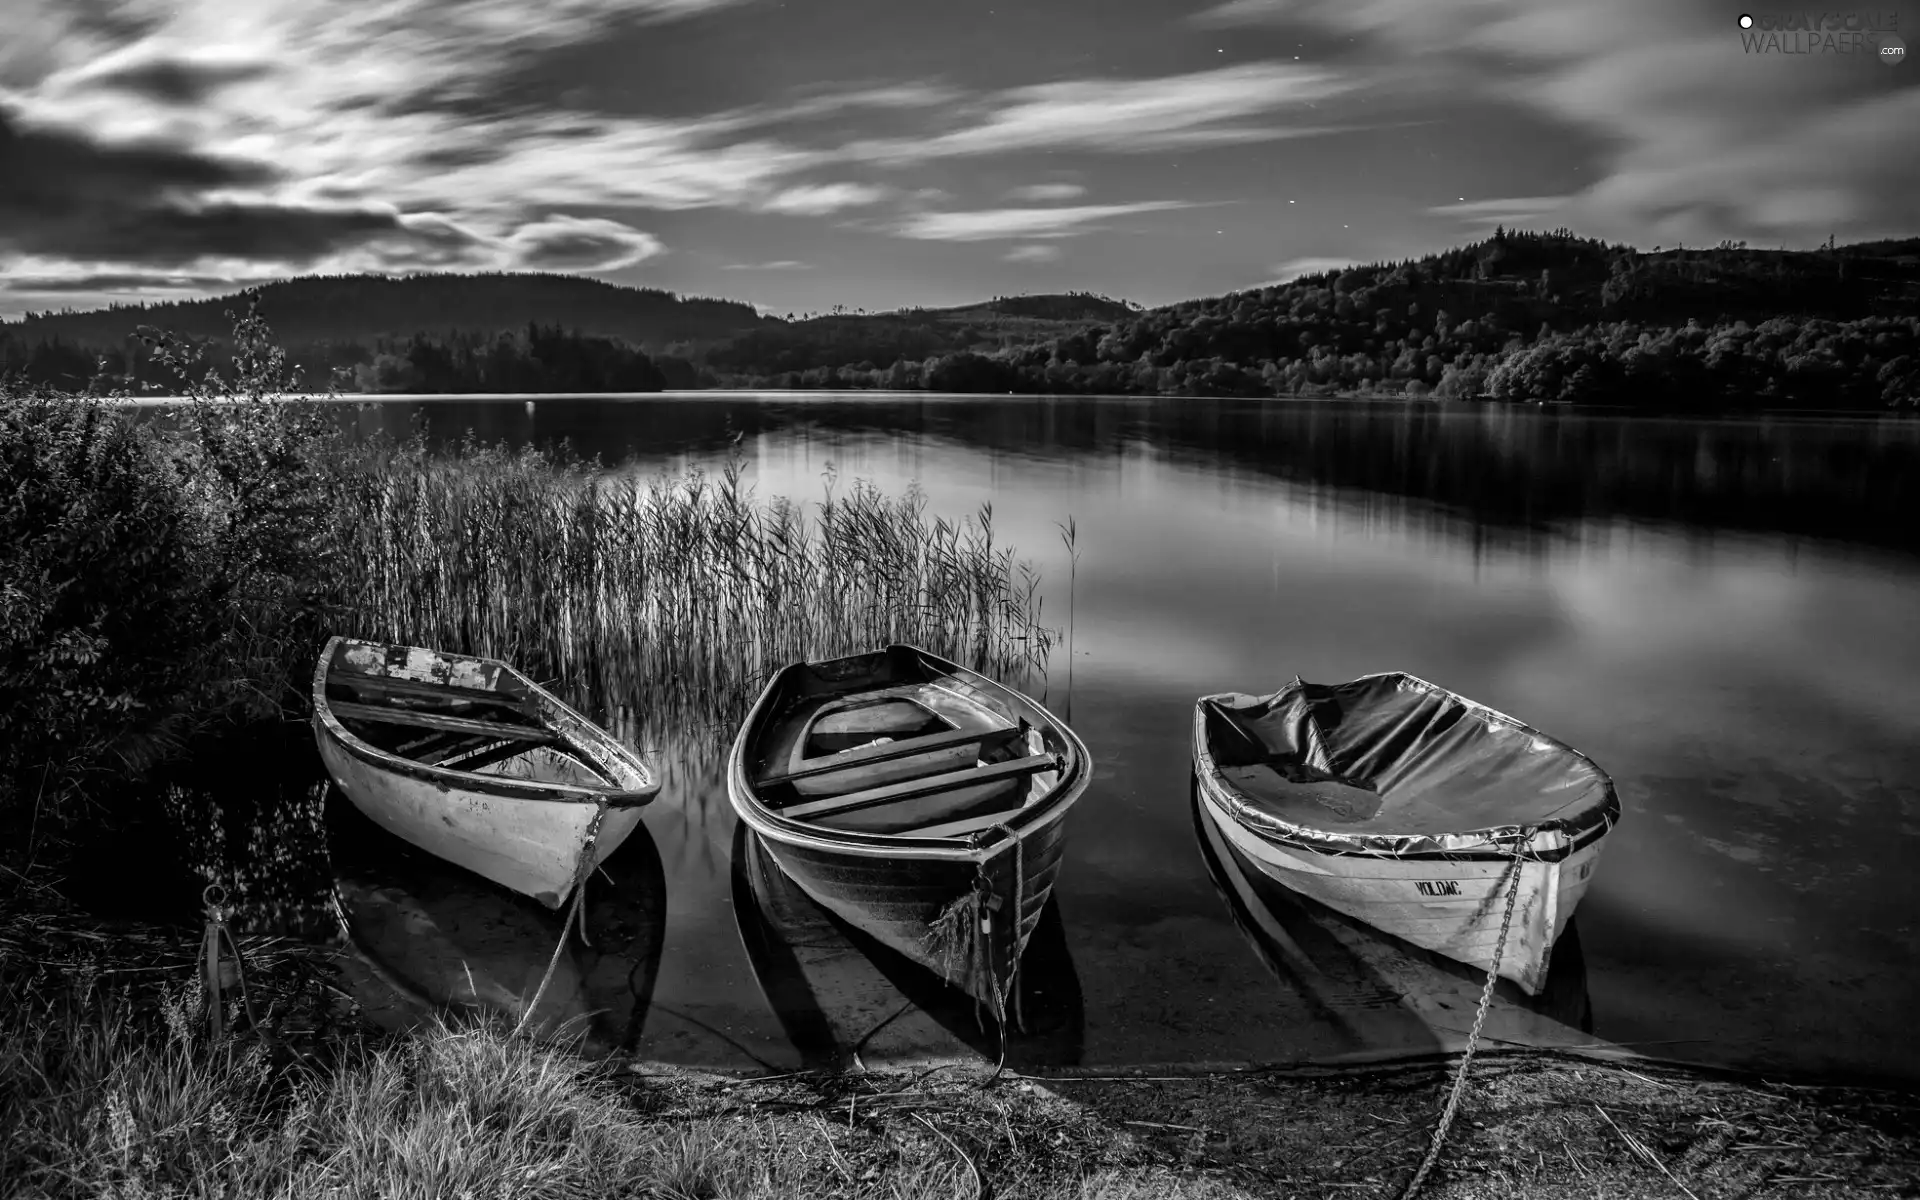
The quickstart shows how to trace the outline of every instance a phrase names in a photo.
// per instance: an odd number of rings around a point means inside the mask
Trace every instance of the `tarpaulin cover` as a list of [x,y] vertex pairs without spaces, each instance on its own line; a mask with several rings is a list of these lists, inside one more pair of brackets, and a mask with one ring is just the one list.
[[1266,698],[1203,699],[1201,730],[1219,780],[1230,786],[1241,820],[1267,835],[1321,849],[1396,854],[1470,851],[1518,833],[1553,832],[1563,835],[1546,840],[1564,848],[1617,820],[1619,807],[1610,779],[1585,756],[1523,723],[1408,674],[1371,675],[1342,685],[1315,685],[1298,680]]

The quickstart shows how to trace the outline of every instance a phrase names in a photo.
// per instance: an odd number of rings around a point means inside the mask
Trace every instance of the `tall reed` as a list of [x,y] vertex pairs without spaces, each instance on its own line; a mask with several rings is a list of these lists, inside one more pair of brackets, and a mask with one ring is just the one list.
[[754,497],[736,457],[719,472],[647,479],[531,448],[516,454],[469,443],[431,451],[416,443],[355,447],[332,477],[343,564],[338,586],[354,634],[509,659],[542,680],[551,679],[597,718],[649,749],[671,743],[698,758],[716,752],[770,674],[785,664],[909,641],[1016,684],[1043,671],[1054,635],[1039,624],[1038,578],[994,539],[992,506],[957,522],[930,515],[919,488],[891,498],[863,481],[837,496],[832,481],[815,505]]

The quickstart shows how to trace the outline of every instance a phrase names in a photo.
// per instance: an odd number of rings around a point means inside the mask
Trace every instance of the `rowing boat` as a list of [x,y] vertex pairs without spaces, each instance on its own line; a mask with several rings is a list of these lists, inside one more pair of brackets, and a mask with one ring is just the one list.
[[1522,722],[1408,674],[1387,672],[1334,686],[1294,682],[1266,697],[1227,692],[1199,699],[1193,721],[1193,761],[1200,799],[1226,841],[1264,874],[1300,894],[1412,944],[1511,980],[1528,996],[1541,992],[1554,945],[1589,886],[1606,837],[1620,818],[1620,805],[1609,777],[1585,755]]
[[984,1002],[1003,1021],[1016,970],[1059,872],[1066,814],[1085,789],[1091,772],[1087,749],[1071,729],[1031,698],[924,650],[899,644],[876,652],[786,667],[770,681],[735,738],[727,765],[729,798],[739,817],[762,841],[773,862],[808,896],[854,927]]
[[314,736],[329,774],[354,806],[379,825],[421,849],[558,910],[589,868],[606,858],[631,834],[660,785],[650,768],[619,741],[506,663],[426,649],[334,637],[321,655],[313,683]]

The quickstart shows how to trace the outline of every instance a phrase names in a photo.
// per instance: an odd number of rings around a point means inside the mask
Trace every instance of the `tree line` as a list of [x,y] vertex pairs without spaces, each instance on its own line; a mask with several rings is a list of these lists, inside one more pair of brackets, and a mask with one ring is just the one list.
[[[1087,294],[1004,298],[965,308],[836,315],[797,322],[758,318],[719,337],[714,323],[683,337],[661,325],[651,337],[624,337],[573,323],[533,321],[513,333],[459,329],[287,340],[308,384],[359,392],[643,391],[713,387],[1257,396],[1348,394],[1620,403],[1637,406],[1865,408],[1916,404],[1920,319],[1920,238],[1803,252],[1758,250],[1731,241],[1709,249],[1659,248],[1646,253],[1557,230],[1536,234],[1498,229],[1486,240],[1413,261],[1371,264],[1151,310]],[[0,327],[0,374],[70,388],[143,387],[168,380],[133,340],[101,349],[44,321]],[[680,323],[732,319],[712,303],[660,295],[618,296],[621,312],[658,311]],[[506,306],[511,277],[480,277],[481,300]],[[592,289],[571,296],[568,314],[604,327],[587,306]],[[536,277],[538,296],[565,291],[557,279]],[[456,284],[438,276],[422,285],[435,297]],[[410,280],[377,289],[394,304]],[[350,299],[347,281],[335,281],[326,295]],[[343,329],[348,317],[336,312],[320,324]],[[218,361],[223,343],[206,339],[208,354]]]
[[[320,341],[290,346],[286,354],[303,388],[365,394],[392,393],[438,393],[649,392],[701,385],[701,375],[684,359],[652,355],[623,340],[532,323],[518,333],[455,332],[357,341]],[[91,392],[170,393],[178,388],[178,378],[148,343],[138,338],[102,351],[55,337],[29,344],[0,334],[0,377],[13,376],[29,383]],[[206,339],[192,342],[206,365],[225,372],[233,367],[232,349],[224,340]]]

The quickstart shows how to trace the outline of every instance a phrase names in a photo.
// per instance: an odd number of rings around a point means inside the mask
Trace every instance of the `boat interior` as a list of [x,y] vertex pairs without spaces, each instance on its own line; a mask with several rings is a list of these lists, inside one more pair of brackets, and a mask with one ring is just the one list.
[[[377,748],[428,766],[546,782],[605,788],[613,783],[594,763],[544,722],[539,704],[515,676],[505,671],[461,672],[466,682],[456,683],[375,672],[362,654],[347,662],[344,646],[326,675],[325,697],[332,712],[356,737]],[[406,669],[412,648],[394,647],[387,649],[388,670]]]
[[1409,677],[1384,675],[1340,685],[1298,685],[1264,698],[1245,697],[1238,703],[1204,700],[1204,733],[1218,773],[1256,807],[1293,823],[1345,833],[1440,834],[1557,818],[1605,803],[1612,793],[1607,778],[1584,757],[1530,729]]
[[1064,746],[977,686],[949,676],[887,686],[806,692],[792,698],[764,733],[755,788],[763,803],[783,816],[834,830],[922,838],[963,837],[1009,820],[1057,787],[1067,761]]

